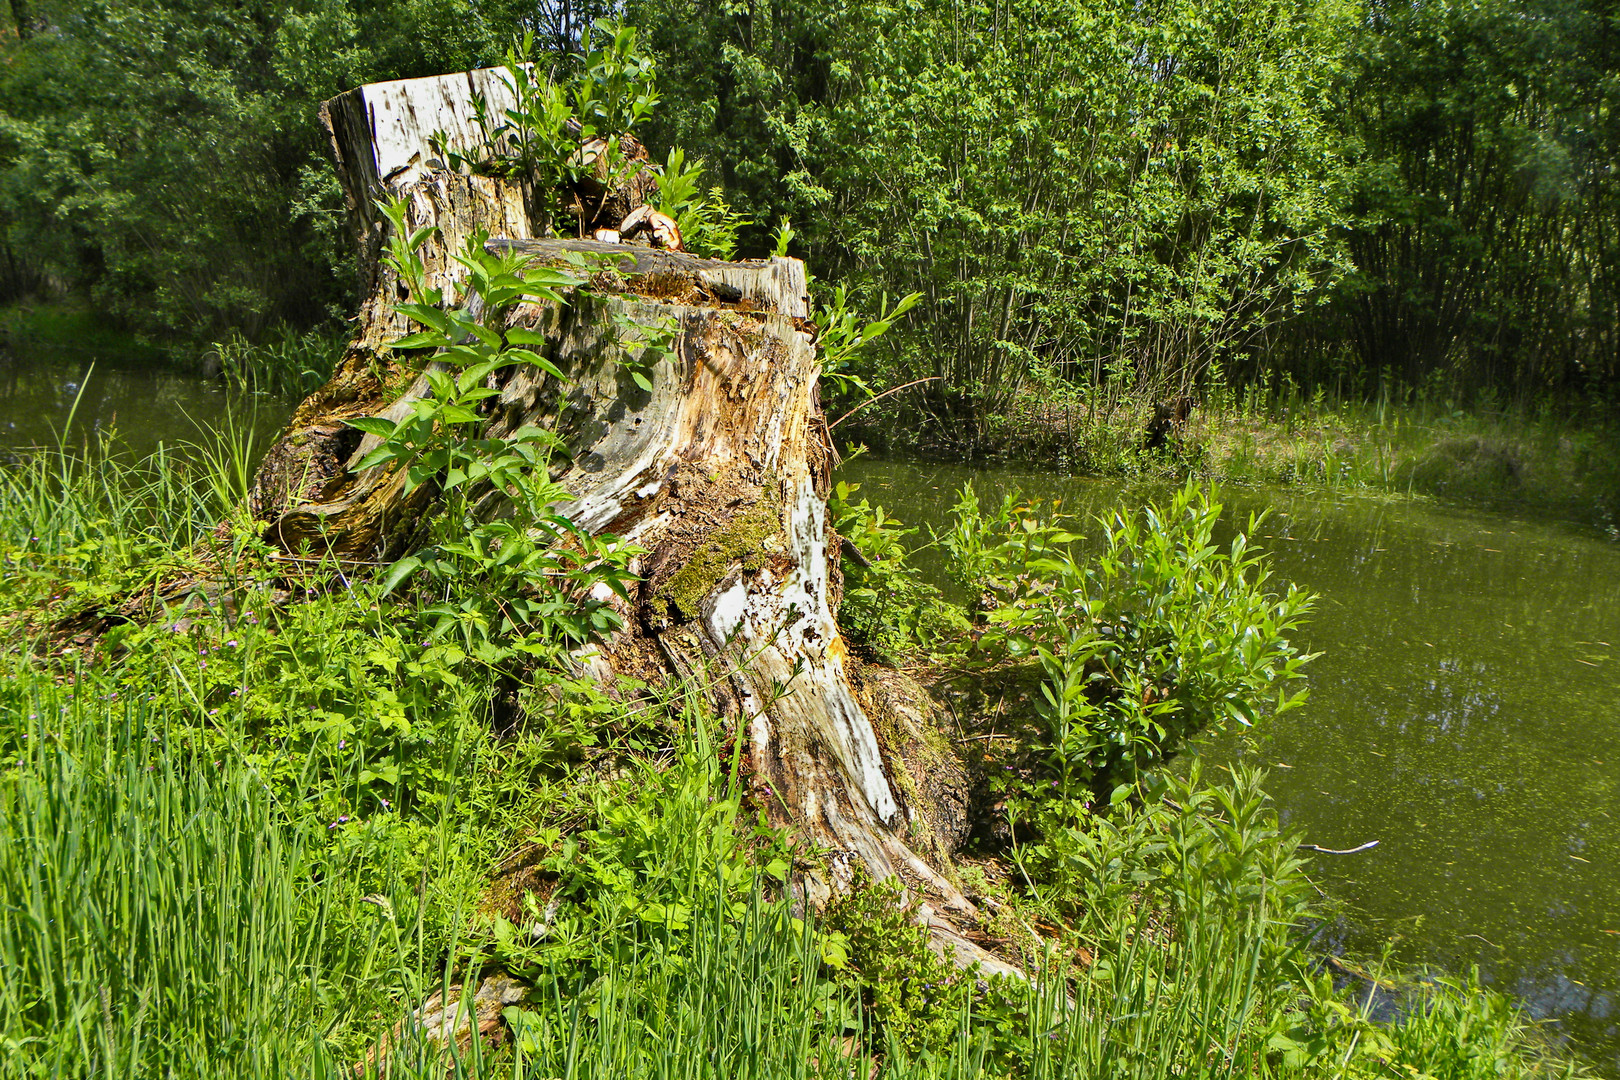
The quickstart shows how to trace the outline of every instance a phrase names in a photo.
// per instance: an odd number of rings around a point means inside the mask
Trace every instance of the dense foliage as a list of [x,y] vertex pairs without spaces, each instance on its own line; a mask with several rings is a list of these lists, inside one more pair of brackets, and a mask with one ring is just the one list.
[[[460,259],[492,316],[482,323],[426,288],[396,208],[390,255],[420,329],[398,347],[446,349],[433,395],[402,420],[355,419],[410,482],[435,485],[423,545],[372,581],[320,558],[276,559],[241,510],[249,451],[225,438],[191,462],[38,452],[0,473],[0,1061],[16,1075],[446,1075],[445,1059],[403,1018],[432,991],[453,999],[499,969],[531,988],[503,1014],[504,1045],[477,1043],[452,1072],[488,1076],[1311,1076],[1532,1076],[1579,1071],[1541,1054],[1511,1004],[1467,981],[1413,987],[1410,1010],[1382,1025],[1314,965],[1297,931],[1312,909],[1298,849],[1247,770],[1216,781],[1164,770],[1199,732],[1253,723],[1297,704],[1295,632],[1308,598],[1276,594],[1243,534],[1216,548],[1217,505],[1196,487],[1103,524],[1101,554],[1080,556],[1074,523],[1016,499],[985,509],[968,489],[938,533],[958,596],[915,569],[909,531],[843,487],[832,511],[856,548],[840,620],[856,648],[944,666],[973,694],[996,689],[1006,724],[975,763],[998,815],[977,865],[953,868],[988,913],[982,929],[1039,975],[1030,985],[952,971],[884,883],[866,883],[812,918],[784,884],[822,856],[765,824],[735,739],[692,683],[598,685],[557,659],[614,624],[600,591],[622,589],[631,548],[575,534],[555,510],[545,431],[485,440],[476,408],[498,366],[547,363],[530,336],[492,328],[502,305],[581,278],[529,272],[472,244]],[[1032,379],[1106,409],[1108,394],[1192,391],[1222,372],[1466,380],[1507,390],[1586,388],[1612,376],[1613,233],[1574,215],[1607,211],[1609,48],[1596,10],[1430,5],[1397,10],[1200,0],[1138,4],[625,5],[652,37],[661,83],[622,27],[579,56],[594,5],[391,0],[280,4],[202,0],[9,0],[0,38],[0,296],[75,292],[145,333],[201,341],[235,332],[221,358],[268,334],[284,341],[346,307],[341,209],[314,124],[313,103],[353,83],[500,62],[518,29],[538,66],[513,127],[464,152],[478,169],[566,169],[565,115],[619,132],[663,98],[659,204],[708,250],[803,250],[841,281],[819,308],[831,384],[856,394],[904,376],[933,375],[932,405],[974,425]],[[1434,340],[1402,336],[1400,357],[1358,328],[1353,362],[1311,343],[1369,310],[1434,321]],[[158,579],[220,582],[148,620],[112,613]],[[643,327],[622,339],[629,373],[669,342]],[[706,191],[679,141],[717,166],[724,192]],[[492,521],[471,506],[493,486],[513,503]],[[1469,43],[1523,41],[1478,63]]]
[[302,327],[348,314],[354,299],[343,204],[315,112],[320,101],[356,84],[379,79],[422,76],[498,62],[518,28],[538,29],[543,43],[575,39],[587,11],[569,8],[548,17],[524,1],[466,6],[441,0],[229,4],[108,0],[18,0],[0,32],[0,299],[52,287],[86,293],[96,305],[146,334],[206,342],[235,329],[257,338],[279,322]]
[[1239,383],[1285,378],[1350,394],[1423,390],[1528,395],[1610,388],[1616,375],[1616,192],[1610,164],[1620,152],[1613,102],[1620,71],[1612,7],[1601,3],[1492,0],[1486,3],[1066,4],[948,2],[924,5],[808,3],[737,9],[666,0],[629,3],[660,54],[671,136],[727,164],[734,195],[762,221],[791,213],[817,270],[861,285],[868,295],[922,288],[930,300],[895,351],[890,376],[940,375],[982,421],[1026,380],[1052,379],[1093,390],[1206,388],[1216,370]]
[[[1620,151],[1614,96],[1620,73],[1613,12],[1602,0],[1421,0],[1393,5],[1328,2],[995,3],[724,5],[635,0],[623,5],[657,64],[654,160],[678,143],[691,153],[669,161],[666,201],[692,161],[706,159],[738,213],[725,220],[747,253],[770,250],[769,230],[791,218],[793,249],[865,305],[916,291],[926,299],[858,375],[873,385],[936,377],[914,402],[941,420],[938,438],[968,444],[1023,386],[1076,390],[1090,416],[1117,400],[1279,379],[1353,395],[1422,391],[1497,399],[1608,392],[1620,346],[1620,198],[1611,164]],[[341,206],[314,115],[317,101],[356,83],[500,63],[524,29],[542,75],[586,67],[581,32],[600,11],[588,2],[392,0],[232,5],[151,0],[12,0],[0,26],[0,297],[76,291],[148,335],[202,341],[302,329],[343,314],[351,301]],[[543,116],[555,84],[540,80],[530,94]],[[719,196],[692,184],[688,204]]]

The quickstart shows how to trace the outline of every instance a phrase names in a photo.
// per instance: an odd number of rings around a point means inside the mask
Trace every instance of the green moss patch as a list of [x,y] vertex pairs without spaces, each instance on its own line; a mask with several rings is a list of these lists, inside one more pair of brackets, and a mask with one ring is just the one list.
[[754,505],[733,519],[690,553],[684,565],[659,588],[657,595],[688,619],[696,619],[702,601],[737,563],[746,571],[756,571],[763,567],[770,539],[780,535],[782,530],[782,503],[777,484],[768,480]]

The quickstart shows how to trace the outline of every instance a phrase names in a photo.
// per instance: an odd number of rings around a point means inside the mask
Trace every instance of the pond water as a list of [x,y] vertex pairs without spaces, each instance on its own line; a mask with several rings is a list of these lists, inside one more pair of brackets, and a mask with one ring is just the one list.
[[118,445],[134,455],[148,455],[161,442],[169,445],[206,439],[209,426],[219,424],[228,415],[254,433],[261,452],[290,414],[291,404],[269,396],[231,393],[218,378],[207,378],[188,368],[155,362],[150,356],[100,349],[93,352],[33,342],[0,340],[0,454],[29,447],[57,446],[60,440],[73,447],[98,445],[101,435],[116,435]]
[[[1588,1055],[1613,1067],[1620,1060],[1620,547],[1580,527],[1411,502],[1313,493],[1223,491],[1228,524],[1271,506],[1257,538],[1271,556],[1279,587],[1291,581],[1320,596],[1302,642],[1321,657],[1309,665],[1309,703],[1271,724],[1257,746],[1236,738],[1216,742],[1203,752],[1218,761],[1243,756],[1264,766],[1282,818],[1323,848],[1346,849],[1377,839],[1378,847],[1351,856],[1315,855],[1311,875],[1345,910],[1324,932],[1332,949],[1376,958],[1384,941],[1394,941],[1398,961],[1462,972],[1476,963],[1487,981],[1520,997],[1537,1016],[1554,1017]],[[1027,495],[1057,499],[1082,520],[1163,495],[1164,491],[1038,474],[856,460],[838,474],[910,526],[946,523],[958,488],[969,479],[988,503],[1016,485]]]
[[[1309,667],[1311,700],[1271,726],[1258,747],[1233,738],[1204,751],[1217,760],[1243,755],[1265,766],[1282,817],[1322,847],[1344,849],[1376,839],[1379,846],[1356,855],[1315,857],[1312,875],[1345,912],[1324,930],[1330,948],[1371,957],[1393,940],[1398,961],[1461,971],[1476,963],[1490,983],[1516,994],[1539,1016],[1554,1017],[1591,1058],[1620,1067],[1620,546],[1579,527],[1402,501],[1293,492],[1228,491],[1229,521],[1271,506],[1258,540],[1271,552],[1280,583],[1293,581],[1320,596],[1303,642],[1323,655]],[[289,413],[289,402],[229,396],[216,381],[118,356],[0,350],[0,469],[7,449],[71,442],[114,429],[133,453],[198,437],[230,411],[257,431],[261,450]],[[839,473],[908,524],[944,523],[960,486],[969,479],[991,499],[1016,485],[1029,495],[1059,499],[1081,518],[1139,504],[1163,491],[1042,474],[857,460]]]

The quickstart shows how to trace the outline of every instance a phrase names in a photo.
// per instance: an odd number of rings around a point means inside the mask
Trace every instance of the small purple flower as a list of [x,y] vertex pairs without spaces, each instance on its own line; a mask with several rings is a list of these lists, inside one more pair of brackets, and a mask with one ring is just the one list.
[[337,748],[341,750],[346,748],[346,740],[341,740]]

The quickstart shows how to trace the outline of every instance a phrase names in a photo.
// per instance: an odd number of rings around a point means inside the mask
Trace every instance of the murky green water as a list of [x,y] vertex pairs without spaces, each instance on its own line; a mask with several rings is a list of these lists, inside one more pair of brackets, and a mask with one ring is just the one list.
[[115,434],[123,448],[136,455],[147,455],[161,442],[172,445],[204,439],[207,426],[219,424],[228,414],[254,432],[261,452],[292,411],[290,403],[266,396],[229,393],[221,382],[177,366],[154,365],[151,359],[98,349],[97,353],[16,342],[0,346],[0,452],[36,446],[56,446],[63,436],[69,446],[96,445],[103,434]]
[[[1313,873],[1324,890],[1346,905],[1346,915],[1325,930],[1330,946],[1366,956],[1396,938],[1400,960],[1460,969],[1475,963],[1494,984],[1517,993],[1539,1015],[1557,1017],[1591,1057],[1620,1066],[1620,547],[1578,527],[1409,503],[1310,494],[1233,492],[1225,500],[1236,516],[1274,506],[1262,535],[1279,575],[1321,595],[1306,643],[1324,654],[1310,669],[1311,702],[1273,726],[1259,750],[1233,740],[1208,750],[1213,757],[1249,754],[1270,768],[1270,788],[1285,818],[1326,848],[1349,848],[1376,838],[1379,847],[1355,856],[1318,856]],[[289,402],[233,398],[216,383],[188,373],[60,351],[22,356],[0,352],[0,468],[5,449],[54,443],[64,429],[71,444],[114,428],[133,452],[200,437],[198,423],[217,424],[228,410],[252,423],[262,448],[289,413]],[[1139,503],[1156,492],[1044,475],[862,461],[850,462],[840,474],[908,523],[944,522],[958,487],[968,478],[991,497],[1014,484],[1085,516]]]
[[[1305,643],[1324,654],[1310,666],[1310,703],[1274,724],[1258,750],[1231,739],[1207,751],[1217,759],[1244,753],[1270,768],[1269,787],[1284,817],[1320,846],[1343,850],[1377,839],[1378,847],[1357,855],[1315,857],[1313,875],[1325,891],[1346,904],[1346,915],[1325,930],[1331,946],[1374,957],[1385,940],[1397,939],[1399,960],[1462,970],[1475,963],[1494,985],[1518,994],[1538,1015],[1557,1017],[1587,1053],[1610,1066],[1620,1065],[1620,547],[1578,527],[1404,502],[1235,489],[1224,494],[1230,521],[1270,504],[1275,510],[1260,532],[1278,575],[1320,595]],[[908,524],[943,523],[963,481],[994,497],[1013,485],[1089,516],[1163,493],[1053,476],[857,461],[839,473]]]

